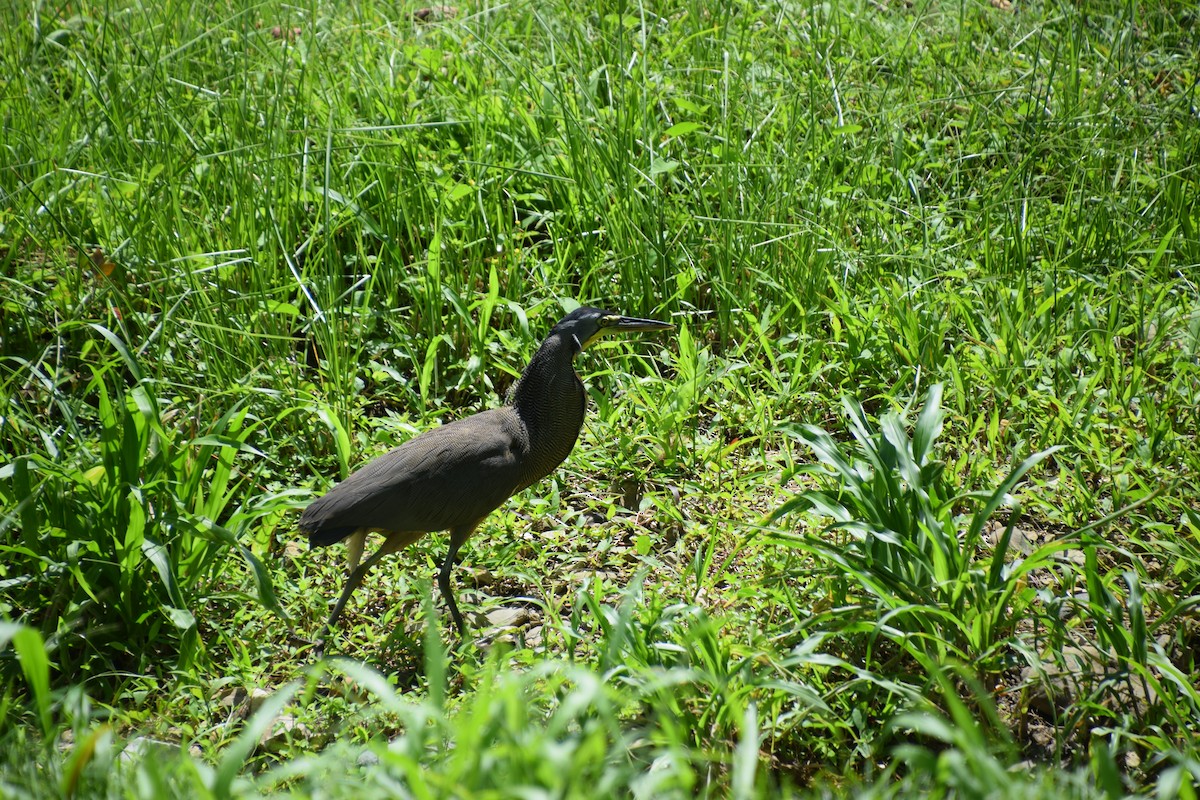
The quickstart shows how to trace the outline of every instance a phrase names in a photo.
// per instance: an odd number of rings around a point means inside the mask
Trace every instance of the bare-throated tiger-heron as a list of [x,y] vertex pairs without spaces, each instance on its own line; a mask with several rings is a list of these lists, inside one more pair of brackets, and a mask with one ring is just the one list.
[[[348,540],[349,575],[321,636],[320,646],[331,632],[352,593],[379,559],[412,543],[428,532],[449,530],[451,540],[438,576],[439,587],[461,636],[466,627],[457,607],[450,581],[455,555],[483,519],[511,496],[541,480],[562,463],[574,447],[584,419],[587,394],[573,367],[574,356],[605,334],[674,329],[669,323],[620,315],[592,307],[581,307],[561,319],[551,330],[512,389],[506,405],[429,429],[365,465],[307,507],[298,523],[313,548]],[[384,541],[370,558],[360,563],[368,532],[383,533]]]

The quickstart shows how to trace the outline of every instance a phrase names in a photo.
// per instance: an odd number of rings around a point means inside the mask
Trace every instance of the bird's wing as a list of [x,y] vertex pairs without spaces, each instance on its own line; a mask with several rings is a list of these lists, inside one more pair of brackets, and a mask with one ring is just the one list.
[[378,528],[387,531],[436,531],[474,523],[504,502],[517,489],[525,446],[522,427],[511,409],[504,408],[477,414],[425,432],[363,466],[306,509],[298,526],[314,536],[324,530]]

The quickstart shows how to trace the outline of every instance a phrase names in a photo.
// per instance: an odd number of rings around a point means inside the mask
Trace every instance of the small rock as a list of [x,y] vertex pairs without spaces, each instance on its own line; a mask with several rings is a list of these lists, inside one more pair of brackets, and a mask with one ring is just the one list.
[[1038,745],[1042,747],[1050,747],[1054,742],[1054,736],[1052,731],[1048,726],[1039,725],[1030,727],[1029,732],[1030,738]]
[[233,687],[228,689],[219,696],[217,706],[224,710],[230,719],[241,719],[247,716],[249,708],[249,695],[243,687]]
[[496,582],[495,576],[488,570],[483,568],[471,568],[465,571],[463,582],[478,588],[483,588],[493,586]]
[[294,735],[301,738],[307,739],[310,734],[306,726],[299,722],[294,715],[284,714],[276,718],[260,740],[259,744],[261,748],[269,752],[278,752]]
[[500,607],[487,612],[486,617],[488,626],[495,628],[502,628],[517,627],[529,621],[531,617],[529,610],[523,607]]
[[1017,552],[1023,555],[1028,555],[1033,552],[1036,546],[1035,540],[1019,527],[1013,527],[1009,542],[1009,552]]
[[261,687],[256,687],[249,693],[248,708],[250,714],[256,713],[260,709],[262,705],[273,693],[272,691]]
[[147,757],[159,754],[168,754],[180,750],[178,745],[144,736],[139,736],[129,741],[119,755],[119,759],[127,763]]
[[1077,615],[1079,609],[1086,608],[1089,601],[1088,593],[1085,591],[1075,593],[1061,603],[1058,609],[1060,619],[1065,620],[1069,619]]
[[378,766],[380,760],[378,755],[373,750],[367,749],[360,753],[356,761],[357,766],[362,767]]
[[543,625],[537,625],[529,628],[523,635],[524,642],[526,647],[533,649],[541,647],[543,643]]
[[1040,671],[1031,666],[1022,671],[1022,682],[1030,687],[1029,700],[1032,707],[1047,716],[1053,716],[1057,710],[1065,709],[1076,701],[1080,695],[1086,693],[1089,685],[1095,682],[1095,671],[1107,660],[1094,648],[1065,647],[1061,654],[1061,660],[1047,660],[1042,663]]
[[1039,670],[1027,666],[1022,674],[1022,682],[1027,686],[1030,707],[1047,716],[1052,716],[1096,692],[1102,681],[1109,682],[1098,699],[1111,710],[1132,710],[1139,715],[1145,713],[1149,705],[1157,702],[1156,694],[1137,675],[1113,678],[1120,669],[1116,657],[1089,644],[1082,647],[1064,647],[1059,659],[1045,661]]
[[1077,549],[1068,549],[1061,552],[1060,559],[1077,566],[1083,567],[1086,563],[1086,555],[1083,550]]
[[570,575],[571,581],[579,583],[586,583],[590,582],[594,579],[599,579],[605,581],[619,582],[620,574],[614,571],[585,569],[572,572]]

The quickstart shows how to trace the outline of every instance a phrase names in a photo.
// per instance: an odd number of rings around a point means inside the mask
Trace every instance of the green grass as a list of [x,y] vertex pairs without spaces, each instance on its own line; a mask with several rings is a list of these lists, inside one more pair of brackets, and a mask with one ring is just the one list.
[[[1194,797],[1200,774],[1200,490],[1200,207],[1197,13],[1186,3],[869,2],[465,5],[418,20],[416,3],[29,3],[0,11],[0,795],[19,797],[240,795],[662,797]],[[579,447],[555,475],[509,502],[482,525],[455,577],[478,638],[447,651],[442,609],[429,586],[446,537],[434,534],[376,570],[346,610],[334,660],[314,665],[307,647],[342,582],[341,553],[298,548],[294,511],[356,466],[427,426],[498,404],[550,325],[576,301],[676,321],[677,332],[597,347],[578,360],[592,400]],[[501,607],[524,610],[516,630],[492,631],[482,616]]]

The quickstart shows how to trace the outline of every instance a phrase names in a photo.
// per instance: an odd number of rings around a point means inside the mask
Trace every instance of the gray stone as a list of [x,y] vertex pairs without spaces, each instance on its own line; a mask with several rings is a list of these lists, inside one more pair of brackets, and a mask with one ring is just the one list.
[[543,625],[537,625],[529,628],[524,634],[524,641],[526,646],[532,649],[536,649],[542,646],[543,642]]
[[500,607],[487,612],[486,617],[488,625],[493,628],[506,628],[517,627],[529,621],[531,617],[529,610],[523,607]]
[[124,762],[129,763],[158,754],[173,754],[179,750],[179,745],[145,736],[139,736],[129,741],[119,755],[119,759]]
[[268,752],[278,752],[290,739],[297,737],[308,740],[310,733],[305,725],[299,722],[294,715],[285,714],[277,717],[264,733],[259,743],[260,748]]
[[1107,682],[1097,699],[1106,707],[1115,712],[1129,711],[1143,715],[1149,706],[1157,701],[1154,691],[1136,675],[1124,672],[1114,654],[1102,651],[1090,644],[1081,647],[1069,646],[1064,648],[1059,659],[1045,660],[1039,667],[1026,667],[1022,674],[1022,683],[1027,687],[1029,706],[1047,716],[1052,716],[1087,698],[1095,696],[1103,683]]
[[273,693],[271,690],[260,687],[256,687],[250,691],[248,702],[248,709],[251,714],[257,712],[262,705]]

